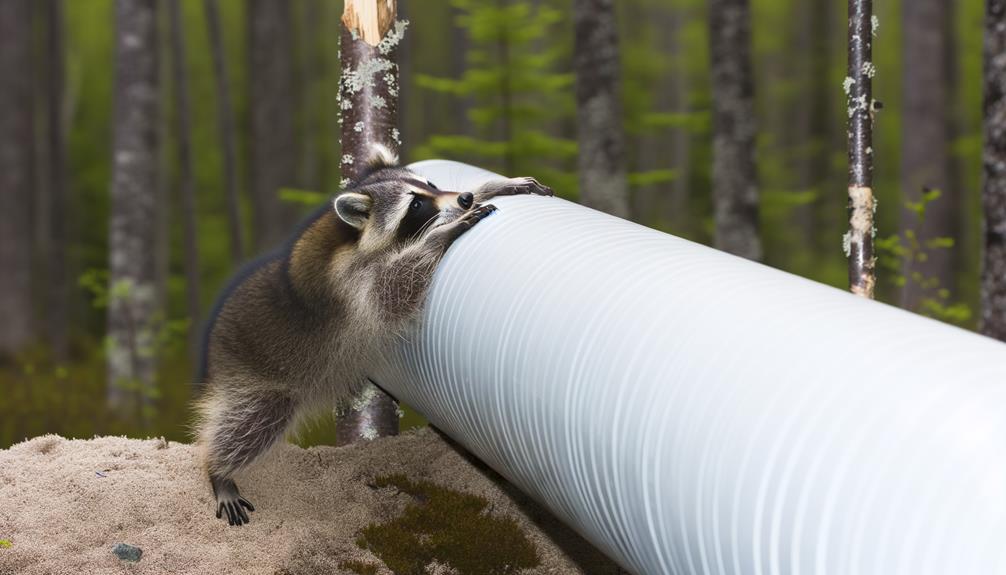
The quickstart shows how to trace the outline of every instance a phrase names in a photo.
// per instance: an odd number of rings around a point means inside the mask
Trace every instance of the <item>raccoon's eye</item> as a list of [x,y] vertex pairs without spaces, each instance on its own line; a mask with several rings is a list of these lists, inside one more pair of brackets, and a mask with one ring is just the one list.
[[421,200],[417,198],[411,202],[410,207],[411,210],[419,210],[422,206],[422,200]]

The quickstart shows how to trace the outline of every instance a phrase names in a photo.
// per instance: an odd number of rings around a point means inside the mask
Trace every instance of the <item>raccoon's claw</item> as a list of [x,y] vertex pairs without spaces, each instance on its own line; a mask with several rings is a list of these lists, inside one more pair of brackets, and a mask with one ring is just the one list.
[[255,511],[254,506],[239,494],[237,487],[233,480],[212,478],[211,482],[218,505],[216,512],[216,518],[222,518],[225,513],[229,525],[238,526],[249,523],[250,519],[246,511],[251,512]]
[[540,183],[532,177],[521,177],[513,180],[514,184],[507,189],[506,195],[521,195],[528,194],[544,196],[554,196],[554,192],[551,188]]
[[469,212],[468,212],[458,221],[463,225],[470,228],[480,221],[484,219],[497,210],[495,206],[491,204],[484,204],[476,207]]

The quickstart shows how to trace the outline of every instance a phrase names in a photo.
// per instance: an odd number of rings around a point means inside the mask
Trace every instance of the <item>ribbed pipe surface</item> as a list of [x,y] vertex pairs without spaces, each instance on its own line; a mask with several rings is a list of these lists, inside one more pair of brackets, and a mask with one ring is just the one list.
[[[374,379],[539,502],[630,571],[642,574],[1006,574],[1006,345],[555,198],[511,197],[492,201],[501,209],[454,243],[437,271],[421,323],[380,369]],[[463,164],[433,160],[412,166],[444,189],[469,189],[492,174]]]

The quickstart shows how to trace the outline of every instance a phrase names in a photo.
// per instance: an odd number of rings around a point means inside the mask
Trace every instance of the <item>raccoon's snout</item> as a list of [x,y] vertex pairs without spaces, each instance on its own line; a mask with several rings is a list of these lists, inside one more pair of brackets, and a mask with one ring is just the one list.
[[458,203],[462,208],[467,210],[473,205],[474,199],[474,194],[470,192],[466,192],[459,194],[457,199]]

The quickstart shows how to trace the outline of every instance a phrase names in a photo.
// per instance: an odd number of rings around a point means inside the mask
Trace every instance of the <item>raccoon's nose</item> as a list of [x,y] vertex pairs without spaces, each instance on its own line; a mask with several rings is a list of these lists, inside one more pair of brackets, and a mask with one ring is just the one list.
[[474,197],[472,192],[465,192],[460,194],[459,195],[457,201],[460,206],[465,209],[470,208],[473,204]]

